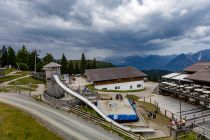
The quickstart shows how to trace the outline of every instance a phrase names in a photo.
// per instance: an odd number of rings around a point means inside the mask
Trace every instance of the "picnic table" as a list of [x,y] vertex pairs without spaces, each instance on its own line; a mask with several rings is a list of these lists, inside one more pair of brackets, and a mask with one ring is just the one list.
[[193,89],[193,87],[189,86],[187,87],[184,88],[186,89]]
[[194,85],[194,87],[198,87],[198,88],[202,86],[200,85]]
[[205,90],[201,91],[206,94],[210,94],[210,91],[203,91]]
[[203,89],[193,89],[198,92],[204,91],[203,90]]

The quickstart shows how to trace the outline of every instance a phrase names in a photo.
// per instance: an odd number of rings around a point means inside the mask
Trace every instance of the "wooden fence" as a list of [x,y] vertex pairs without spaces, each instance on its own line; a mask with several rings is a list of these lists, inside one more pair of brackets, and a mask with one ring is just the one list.
[[64,110],[70,112],[68,113],[73,113],[78,115],[85,119],[93,121],[93,122],[109,128],[116,132],[120,133],[122,135],[130,138],[134,140],[143,140],[146,139],[142,136],[138,134],[131,132],[129,132],[117,127],[111,123],[108,122],[104,119],[100,117],[89,112],[85,111],[78,107],[76,107],[66,102],[54,101],[58,99],[54,99],[54,98],[47,96],[49,95],[45,95],[44,100],[47,103],[56,107]]

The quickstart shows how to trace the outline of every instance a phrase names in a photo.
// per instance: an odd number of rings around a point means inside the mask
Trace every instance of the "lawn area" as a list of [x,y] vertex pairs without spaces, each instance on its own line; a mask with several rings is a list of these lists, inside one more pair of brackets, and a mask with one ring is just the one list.
[[15,70],[14,68],[8,68],[4,70],[4,74],[8,74]]
[[156,110],[156,106],[150,103],[145,102],[141,101],[138,101],[137,104],[138,108],[137,108],[142,115],[149,125],[149,126],[153,128],[160,129],[169,134],[170,134],[170,130],[168,126],[170,121],[170,119],[162,114],[158,112],[156,116],[156,119],[153,119],[152,116],[149,120],[148,116],[148,112],[150,112],[154,113]]
[[10,85],[28,85],[29,83],[34,84],[44,84],[44,81],[39,80],[31,78],[32,77],[26,77],[21,79],[8,83]]
[[1,103],[0,104],[0,139],[3,140],[61,140],[61,138],[55,134],[51,132],[27,114],[23,112],[22,112],[15,108],[5,104]]
[[[182,136],[178,137],[178,140],[197,140],[196,134],[193,132],[191,132],[187,134]],[[176,138],[170,137],[169,138],[165,138],[151,139],[154,140],[173,140]],[[200,138],[200,140],[207,140],[204,138]]]
[[20,71],[16,72],[16,74],[24,76],[27,75],[31,74],[30,73],[29,71]]
[[20,77],[28,75],[30,72],[28,71],[19,71],[17,72],[16,73],[16,74],[3,77],[0,78],[0,83],[6,82]]
[[126,95],[126,97],[130,100],[138,101],[139,97],[134,95]]
[[6,82],[17,78],[22,77],[22,75],[8,75],[10,76],[1,77],[0,79],[0,83]]
[[128,92],[138,92],[143,91],[146,89],[132,90],[101,90],[95,89],[94,85],[92,84],[88,84],[90,85],[86,85],[86,87],[93,91],[97,91],[106,92],[123,92],[121,93]]
[[[4,86],[4,90],[3,87],[0,87],[0,92],[18,92],[19,90],[19,86],[13,85],[9,86]],[[31,85],[31,89],[29,86],[20,86],[20,92],[25,91],[29,92],[31,90],[32,91],[36,91],[36,90],[38,87],[38,85]]]

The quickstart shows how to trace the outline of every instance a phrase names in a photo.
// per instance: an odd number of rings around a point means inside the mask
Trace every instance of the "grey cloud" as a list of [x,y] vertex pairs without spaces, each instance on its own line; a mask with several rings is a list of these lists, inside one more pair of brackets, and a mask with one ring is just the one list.
[[[47,1],[37,0],[32,1],[24,0],[8,0],[5,2],[1,1],[0,4],[0,33],[1,44],[14,44],[18,49],[23,42],[31,49],[38,48],[44,53],[49,51],[59,58],[63,51],[70,58],[78,58],[82,52],[87,52],[88,57],[103,59],[107,57],[122,56],[156,54],[171,54],[170,48],[175,53],[194,51],[201,49],[210,48],[209,41],[209,32],[202,33],[197,27],[206,27],[210,26],[210,2],[206,0],[197,1],[191,0],[187,2],[175,0],[168,1],[142,0],[82,0],[78,1],[74,0],[64,0],[60,1],[54,0],[45,0]],[[200,38],[195,36],[200,34]]]

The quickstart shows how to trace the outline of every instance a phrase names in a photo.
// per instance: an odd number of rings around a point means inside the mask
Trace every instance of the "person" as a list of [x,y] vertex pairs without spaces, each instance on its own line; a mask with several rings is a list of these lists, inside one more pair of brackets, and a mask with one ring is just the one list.
[[119,99],[119,95],[117,93],[116,98],[117,101]]
[[148,114],[148,115],[149,120],[151,116],[150,115],[150,111]]
[[153,119],[156,119],[156,113],[153,113]]
[[182,126],[185,126],[186,120],[185,122],[185,118],[183,118],[182,121]]
[[173,119],[171,123],[173,125],[175,125],[175,121]]

